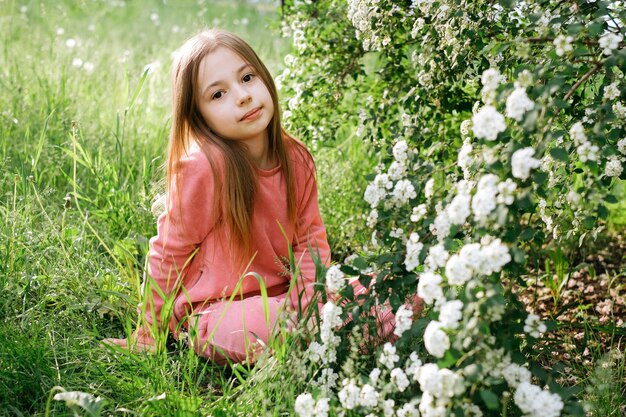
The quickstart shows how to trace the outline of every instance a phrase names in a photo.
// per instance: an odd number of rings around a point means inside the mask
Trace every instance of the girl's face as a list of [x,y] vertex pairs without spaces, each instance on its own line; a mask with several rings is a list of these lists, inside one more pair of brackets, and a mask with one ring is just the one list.
[[250,142],[267,141],[267,128],[273,116],[274,110],[274,105],[269,91],[255,69],[253,68],[238,55],[226,47],[220,47],[213,52],[204,57],[200,63],[198,77],[198,88],[200,94],[198,104],[200,112],[211,130],[226,139]]

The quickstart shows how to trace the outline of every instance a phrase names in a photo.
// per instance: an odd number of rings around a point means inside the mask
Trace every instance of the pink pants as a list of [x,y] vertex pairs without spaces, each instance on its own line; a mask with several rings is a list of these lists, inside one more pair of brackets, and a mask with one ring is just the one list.
[[[267,310],[269,310],[269,320],[266,321],[264,301],[260,295],[255,295],[247,298],[222,301],[213,303],[196,312],[189,318],[188,327],[192,337],[191,342],[195,351],[200,355],[206,357],[219,364],[224,365],[230,361],[238,363],[244,362],[253,363],[264,348],[268,341],[277,321],[285,311],[285,302],[290,303],[286,293],[275,296],[268,296],[267,301]],[[386,306],[372,313],[377,315],[378,331],[378,337],[380,341],[395,340],[393,333],[395,326],[395,318],[390,307]],[[355,294],[363,293],[367,290],[356,281],[351,284],[355,287]],[[420,310],[420,302],[418,298],[414,302],[414,311]]]
[[[262,296],[258,295],[247,298],[222,301],[213,303],[192,315],[189,319],[188,326],[192,339],[193,348],[200,355],[208,358],[221,365],[227,364],[229,360],[237,363],[246,362],[253,363],[269,340],[272,331],[281,314],[284,309],[286,294],[276,296],[268,296],[265,302]],[[265,315],[269,310],[269,320],[267,321]],[[267,302],[267,308],[263,305]]]

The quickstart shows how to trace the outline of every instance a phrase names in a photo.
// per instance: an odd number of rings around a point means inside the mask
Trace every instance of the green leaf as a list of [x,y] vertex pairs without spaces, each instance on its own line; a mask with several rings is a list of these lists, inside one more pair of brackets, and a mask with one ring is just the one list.
[[533,176],[533,180],[536,184],[540,185],[544,184],[547,180],[548,178],[548,174],[544,172],[538,171],[536,172],[535,172]]
[[564,162],[568,162],[569,158],[569,154],[564,148],[558,147],[550,150],[550,154],[553,158]]
[[618,199],[615,196],[611,195],[606,195],[604,198],[604,200],[611,204],[615,204],[618,203]]
[[605,220],[608,218],[609,212],[607,208],[603,205],[599,205],[597,209],[598,217]]
[[483,401],[489,410],[498,410],[499,408],[499,401],[498,397],[493,391],[489,390],[481,390],[480,392],[480,396]]
[[367,269],[368,265],[364,258],[360,257],[357,257],[352,261],[352,265],[359,269],[359,270],[363,270]]
[[587,229],[591,229],[594,227],[596,220],[596,218],[592,216],[587,216],[582,222],[583,227],[584,227]]
[[587,27],[588,33],[591,37],[594,37],[604,30],[604,23],[595,22],[591,24]]

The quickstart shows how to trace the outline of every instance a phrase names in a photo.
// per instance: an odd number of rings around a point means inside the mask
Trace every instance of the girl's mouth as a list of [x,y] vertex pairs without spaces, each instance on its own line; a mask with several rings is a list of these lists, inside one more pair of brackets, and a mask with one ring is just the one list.
[[247,121],[256,119],[260,114],[261,110],[261,107],[259,107],[245,114],[241,121]]

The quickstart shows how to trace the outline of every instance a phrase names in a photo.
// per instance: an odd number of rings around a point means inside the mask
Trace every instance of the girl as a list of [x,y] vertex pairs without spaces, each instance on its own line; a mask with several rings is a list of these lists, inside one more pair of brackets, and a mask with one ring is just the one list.
[[[177,53],[173,66],[172,104],[173,109],[167,168],[167,194],[166,211],[158,219],[158,233],[150,242],[148,269],[151,279],[144,280],[145,324],[136,330],[133,342],[140,349],[152,349],[155,341],[149,330],[168,325],[176,338],[186,329],[190,330],[193,349],[218,363],[254,361],[268,340],[272,328],[282,314],[295,319],[298,310],[304,311],[312,301],[316,270],[310,247],[324,265],[329,266],[330,252],[324,225],[319,213],[314,162],[306,148],[281,127],[279,105],[276,88],[268,70],[248,44],[234,34],[221,30],[212,29],[201,32],[187,41]],[[289,244],[291,246],[301,275],[292,281],[286,266]],[[383,317],[383,333],[388,335],[393,329],[393,316],[389,313]],[[129,346],[127,339],[109,339],[110,343]],[[165,307],[167,299],[173,299],[173,305]],[[267,289],[267,296],[261,296],[263,287]]]

